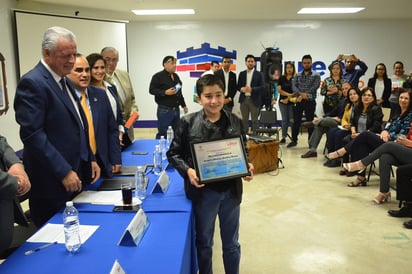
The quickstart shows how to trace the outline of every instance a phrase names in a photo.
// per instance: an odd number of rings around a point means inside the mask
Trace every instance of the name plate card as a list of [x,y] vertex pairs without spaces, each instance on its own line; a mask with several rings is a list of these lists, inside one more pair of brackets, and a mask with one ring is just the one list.
[[121,237],[120,242],[119,240],[118,245],[129,246],[137,246],[140,242],[150,223],[147,217],[142,208],[140,208],[135,215],[131,221]]
[[239,136],[233,137],[203,142],[191,143],[191,151],[197,176],[202,184],[247,176],[250,175],[248,165],[247,156],[243,139]]
[[151,193],[166,193],[170,185],[170,178],[164,170],[159,177],[153,188]]

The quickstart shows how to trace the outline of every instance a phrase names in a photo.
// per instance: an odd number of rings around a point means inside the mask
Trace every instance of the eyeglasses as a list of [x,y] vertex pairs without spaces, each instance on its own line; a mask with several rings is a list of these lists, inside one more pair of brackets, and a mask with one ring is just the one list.
[[362,94],[363,97],[373,97],[373,95],[371,94]]

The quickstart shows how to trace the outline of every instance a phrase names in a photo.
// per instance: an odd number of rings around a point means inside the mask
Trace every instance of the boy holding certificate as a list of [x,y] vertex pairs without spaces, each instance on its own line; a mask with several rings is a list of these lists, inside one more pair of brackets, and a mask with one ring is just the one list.
[[[205,273],[212,273],[212,258],[213,238],[216,218],[219,214],[225,273],[239,273],[240,257],[240,245],[238,241],[240,206],[242,195],[242,179],[238,177],[230,177],[204,184],[199,179],[199,170],[196,171],[190,144],[232,137],[240,137],[245,141],[245,133],[240,119],[235,115],[223,109],[224,103],[224,86],[221,80],[215,75],[205,75],[198,80],[196,84],[198,103],[203,106],[202,110],[182,117],[171,146],[167,153],[168,159],[184,179],[186,195],[193,203],[195,218],[197,255],[200,274]],[[249,174],[242,178],[250,182],[253,175],[253,166],[249,162],[247,165]],[[212,159],[216,156],[210,155]]]

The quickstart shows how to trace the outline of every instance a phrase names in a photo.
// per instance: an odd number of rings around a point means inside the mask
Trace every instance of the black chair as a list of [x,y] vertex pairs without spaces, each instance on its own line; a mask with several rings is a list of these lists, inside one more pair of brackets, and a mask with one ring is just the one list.
[[273,110],[263,110],[260,112],[259,121],[259,126],[254,134],[258,135],[262,135],[267,134],[269,137],[273,135],[275,136],[275,140],[279,140],[279,131],[281,128],[277,119],[277,114],[276,109],[271,109]]

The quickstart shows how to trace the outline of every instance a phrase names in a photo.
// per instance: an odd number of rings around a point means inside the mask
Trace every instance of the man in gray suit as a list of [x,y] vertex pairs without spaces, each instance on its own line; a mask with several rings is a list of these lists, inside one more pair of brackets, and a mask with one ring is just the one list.
[[[137,113],[136,121],[139,117],[138,108],[135,101],[135,96],[129,75],[127,71],[117,69],[117,65],[119,58],[119,53],[115,48],[111,47],[106,47],[101,50],[101,54],[106,61],[106,75],[105,80],[116,86],[118,94],[119,101],[122,109],[122,113],[124,122],[128,121],[128,120],[133,112]],[[133,126],[128,130],[128,136],[132,142],[134,138]]]
[[24,216],[19,202],[17,197],[25,194],[31,189],[31,184],[22,164],[12,148],[8,144],[5,138],[0,135],[0,254],[9,247],[13,238],[14,222],[27,226],[27,222]]

